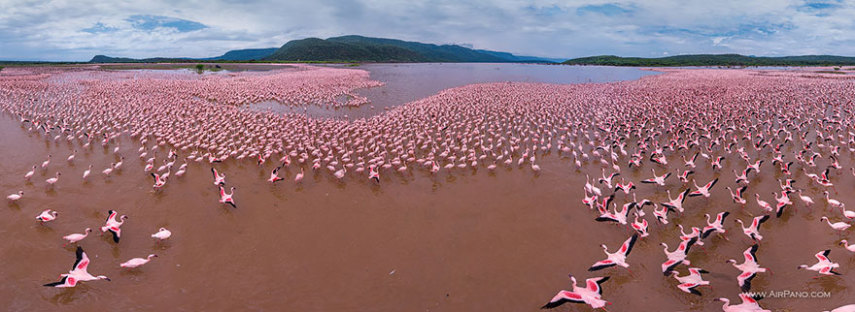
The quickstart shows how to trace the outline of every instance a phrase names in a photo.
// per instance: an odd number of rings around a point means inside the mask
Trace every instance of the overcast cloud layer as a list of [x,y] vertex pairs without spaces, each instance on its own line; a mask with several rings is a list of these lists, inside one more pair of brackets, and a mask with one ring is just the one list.
[[639,1],[458,1],[319,0],[315,1],[214,0],[182,1],[46,1],[0,0],[0,60],[21,60],[87,61],[95,54],[128,57],[214,57],[232,49],[278,47],[290,40],[308,37],[326,37],[354,34],[442,44],[451,43],[524,55],[565,58],[605,54],[651,57],[693,53],[734,53],[769,56],[815,54],[855,55],[855,1],[787,1],[779,0],[699,1],[685,0]]

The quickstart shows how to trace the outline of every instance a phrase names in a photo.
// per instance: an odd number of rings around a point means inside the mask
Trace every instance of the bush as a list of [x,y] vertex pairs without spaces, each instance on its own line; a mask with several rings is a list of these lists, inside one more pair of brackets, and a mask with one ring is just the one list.
[[197,64],[196,67],[196,69],[200,71],[204,70],[204,65],[202,64]]

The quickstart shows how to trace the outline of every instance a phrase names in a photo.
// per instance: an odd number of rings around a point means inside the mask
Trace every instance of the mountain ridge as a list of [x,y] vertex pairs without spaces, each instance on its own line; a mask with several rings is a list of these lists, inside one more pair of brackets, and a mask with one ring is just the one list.
[[89,63],[135,63],[168,62],[225,61],[284,61],[307,62],[501,62],[520,62],[555,63],[556,59],[527,56],[519,56],[506,52],[472,49],[457,45],[446,44],[441,45],[385,38],[377,38],[354,35],[348,35],[324,39],[312,38],[297,39],[289,41],[278,48],[231,50],[220,56],[207,58],[189,58],[181,57],[173,58],[159,57],[138,59],[132,58],[97,55],[91,59]]

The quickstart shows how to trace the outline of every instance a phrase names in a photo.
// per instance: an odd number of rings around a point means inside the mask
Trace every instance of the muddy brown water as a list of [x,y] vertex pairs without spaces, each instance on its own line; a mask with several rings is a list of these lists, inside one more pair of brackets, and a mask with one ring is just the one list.
[[[207,163],[190,163],[186,176],[171,179],[164,191],[155,193],[136,151],[139,146],[126,137],[119,138],[120,153],[127,156],[123,168],[106,179],[100,172],[118,157],[95,142],[90,149],[26,130],[12,115],[0,116],[0,148],[4,156],[0,166],[0,185],[5,195],[24,190],[24,198],[14,204],[2,203],[0,222],[0,309],[12,311],[76,310],[184,311],[207,310],[328,311],[536,311],[559,290],[569,288],[568,272],[580,279],[596,276],[612,276],[603,286],[609,311],[719,311],[722,304],[714,299],[723,296],[738,302],[737,270],[724,262],[732,257],[742,263],[742,251],[750,246],[734,219],[748,220],[760,211],[750,194],[745,209],[732,203],[725,187],[734,185],[731,169],[744,169],[744,162],[731,157],[720,172],[713,172],[703,160],[694,177],[700,183],[721,176],[710,199],[688,198],[683,216],[673,215],[669,226],[658,226],[647,208],[651,236],[639,241],[628,259],[632,273],[619,267],[591,273],[586,268],[604,257],[600,243],[616,249],[632,232],[625,227],[594,222],[595,213],[580,203],[586,173],[599,177],[602,168],[592,161],[577,172],[568,158],[560,158],[555,152],[539,158],[542,172],[537,176],[525,165],[520,169],[456,169],[433,177],[421,169],[405,175],[386,173],[380,186],[350,175],[340,183],[324,170],[313,174],[309,168],[301,186],[293,184],[296,162],[282,174],[287,179],[272,186],[266,180],[274,164],[258,167],[251,161],[230,161],[216,166],[236,189],[237,210],[220,204]],[[761,226],[764,239],[757,254],[761,265],[773,271],[754,278],[754,291],[827,291],[831,297],[795,299],[765,298],[761,305],[774,311],[816,311],[854,303],[855,257],[837,245],[838,235],[818,219],[825,213],[840,221],[840,212],[830,213],[820,196],[822,189],[800,177],[795,185],[814,197],[818,204],[810,211],[792,194],[795,208]],[[714,236],[702,248],[694,247],[687,259],[712,273],[705,276],[713,287],[702,287],[700,297],[678,291],[676,279],[662,276],[659,265],[665,260],[660,241],[674,248],[679,243],[677,224],[704,226],[703,213],[732,212],[726,223],[729,241]],[[108,276],[113,280],[86,282],[72,290],[42,287],[69,269],[74,260],[74,248],[63,246],[62,235],[82,232],[87,226],[96,231],[80,243],[92,260],[89,273]],[[796,269],[799,264],[815,264],[814,253],[831,248],[831,259],[840,263],[843,276],[812,279],[816,274]],[[128,216],[119,245],[97,234],[109,208]],[[766,161],[762,174],[751,180],[751,188],[772,203],[780,174]],[[855,178],[847,172],[833,178],[838,190],[831,196],[855,206]],[[638,197],[665,202],[665,190],[677,191],[685,187],[673,176],[666,187],[638,185]],[[151,253],[160,255],[142,268],[128,271],[118,264]],[[636,182],[650,176],[651,163],[639,169],[624,169],[623,177]],[[59,218],[44,227],[33,218],[46,208],[59,210]],[[38,169],[30,184],[22,176],[50,154],[54,156],[47,170]],[[170,229],[174,236],[165,244],[156,244],[150,236],[161,226]],[[55,187],[47,189],[44,181],[58,171],[63,173]],[[853,153],[841,151],[842,166],[852,168]],[[556,311],[590,311],[583,305],[564,305]],[[671,170],[683,167],[678,156],[670,155]],[[86,183],[80,175],[92,163],[93,174]],[[74,150],[79,151],[73,164],[64,160]],[[622,204],[626,200],[619,194],[615,202]]]

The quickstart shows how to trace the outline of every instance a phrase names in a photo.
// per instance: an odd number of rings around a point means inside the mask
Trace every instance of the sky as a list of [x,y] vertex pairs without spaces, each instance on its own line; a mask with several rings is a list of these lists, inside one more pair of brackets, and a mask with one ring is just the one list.
[[278,47],[290,40],[312,37],[324,38],[350,34],[441,44],[458,44],[475,48],[562,59],[595,55],[657,57],[682,54],[711,53],[733,53],[762,56],[825,54],[855,56],[855,0],[738,0],[578,1],[504,0],[482,1],[438,0],[434,1],[340,0],[288,1],[258,0],[196,0],[188,1],[60,0],[56,1],[0,0],[0,60],[87,61],[97,54],[124,57],[213,57],[233,49]]

